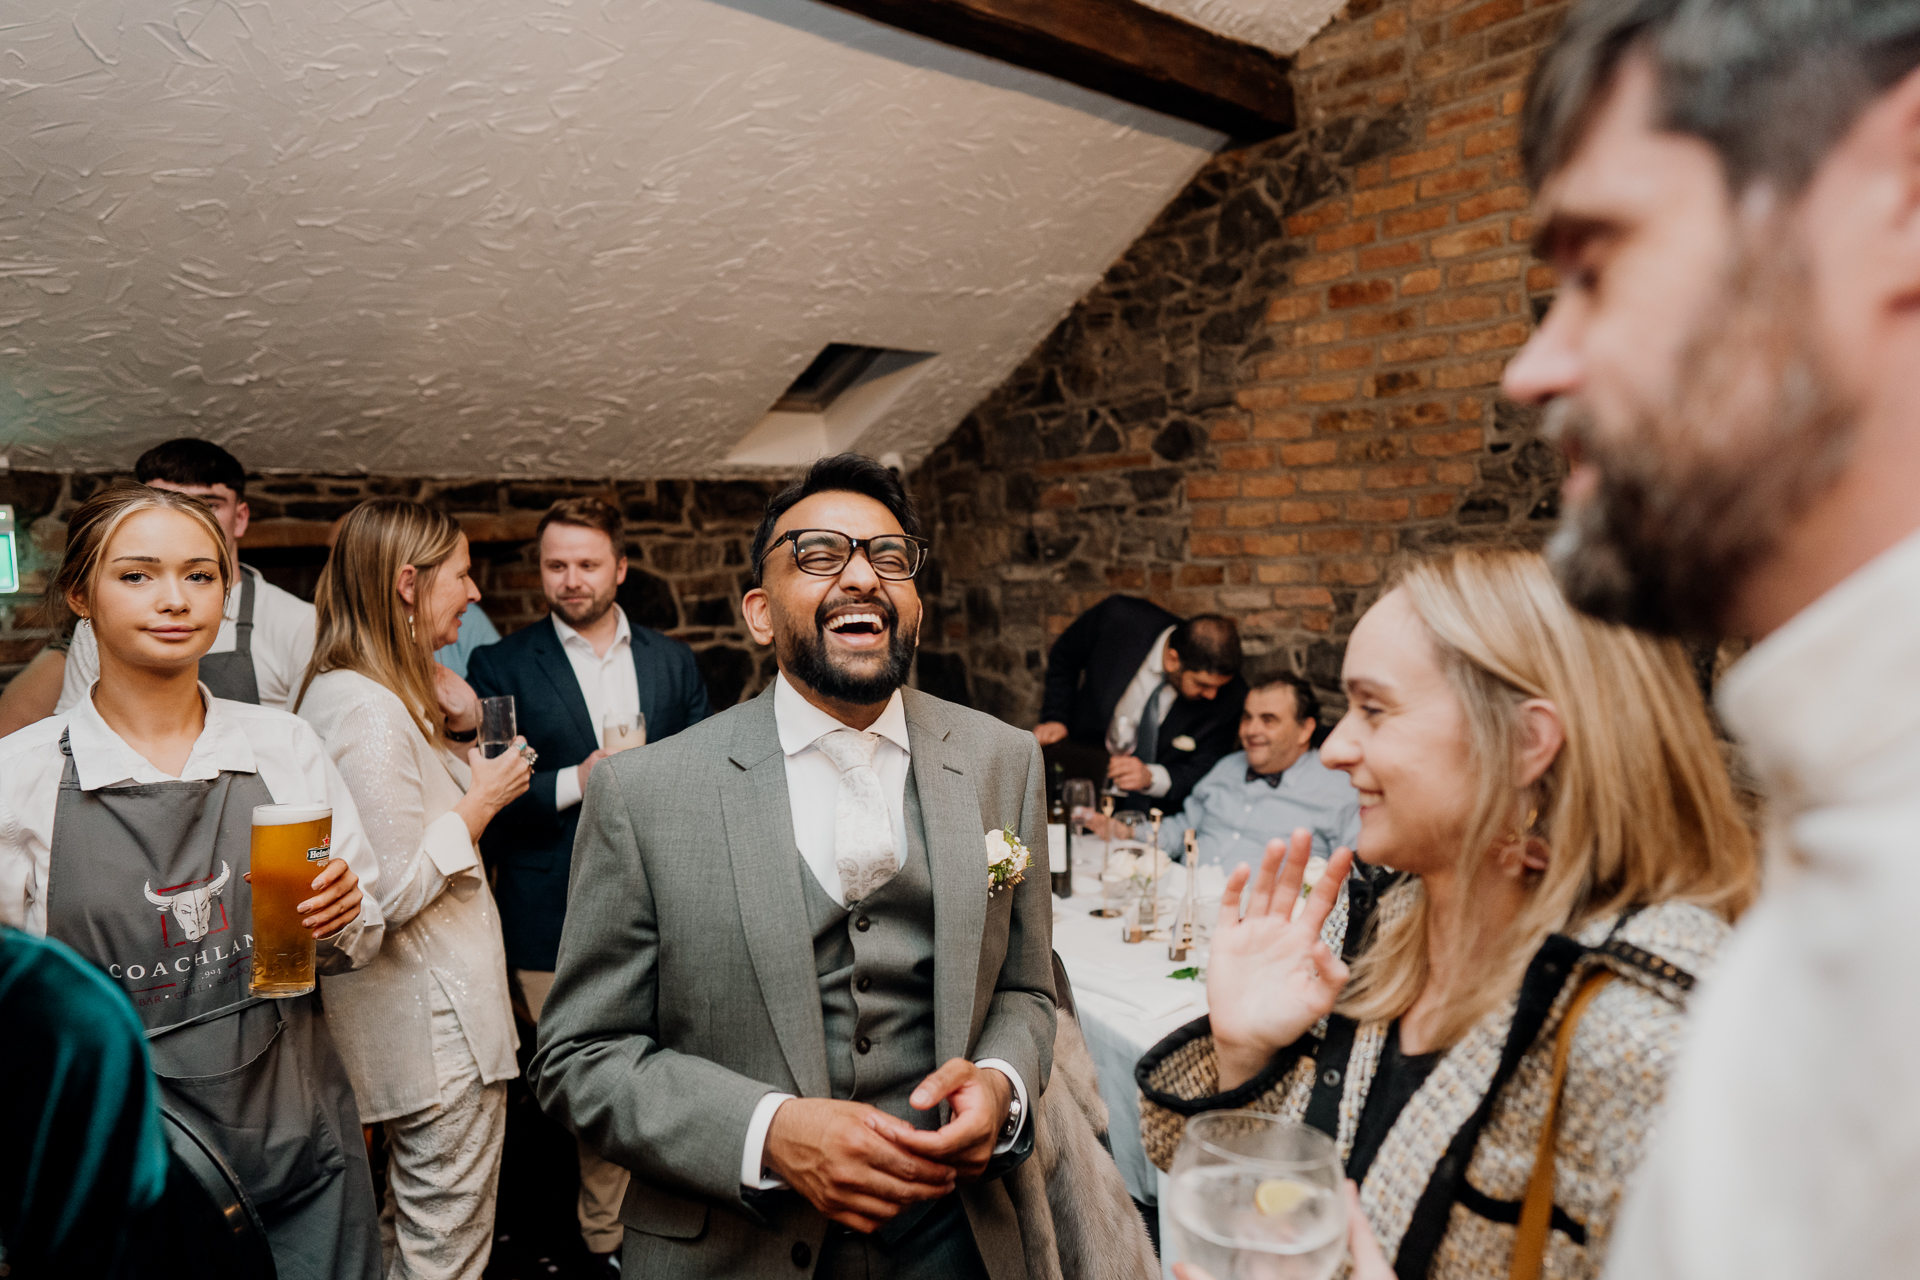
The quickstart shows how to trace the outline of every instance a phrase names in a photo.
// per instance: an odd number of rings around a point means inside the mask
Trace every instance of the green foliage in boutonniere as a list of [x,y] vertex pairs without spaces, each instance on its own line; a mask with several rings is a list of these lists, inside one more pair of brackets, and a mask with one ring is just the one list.
[[988,865],[988,890],[990,896],[1001,889],[1017,885],[1023,881],[1025,871],[1031,864],[1031,854],[1019,838],[1000,829],[986,832],[985,840]]

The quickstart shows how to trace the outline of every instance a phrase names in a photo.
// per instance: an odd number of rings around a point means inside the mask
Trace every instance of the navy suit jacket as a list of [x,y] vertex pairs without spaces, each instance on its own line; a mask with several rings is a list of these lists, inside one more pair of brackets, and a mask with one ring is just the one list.
[[[577,765],[599,747],[599,727],[591,723],[584,696],[550,620],[543,619],[469,655],[468,680],[480,696],[515,696],[518,729],[540,756],[529,790],[496,815],[481,838],[481,850],[493,872],[509,966],[547,972],[555,968],[566,904],[568,879],[580,805],[555,810],[557,772]],[[644,626],[631,623],[633,659],[649,745],[705,719],[711,712],[704,682],[689,646]]]

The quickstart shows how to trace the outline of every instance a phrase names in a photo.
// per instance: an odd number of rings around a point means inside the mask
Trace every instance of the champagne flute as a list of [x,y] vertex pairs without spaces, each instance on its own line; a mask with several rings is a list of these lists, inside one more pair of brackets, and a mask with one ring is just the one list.
[[1217,1111],[1189,1118],[1170,1173],[1169,1197],[1179,1261],[1196,1264],[1220,1280],[1329,1280],[1346,1255],[1347,1215],[1340,1164],[1333,1140],[1315,1128],[1256,1111]]
[[[1129,756],[1136,750],[1139,726],[1137,720],[1133,717],[1122,714],[1114,716],[1109,726],[1105,741],[1106,748],[1110,756]],[[1109,779],[1105,793],[1112,795],[1123,795],[1127,792]]]

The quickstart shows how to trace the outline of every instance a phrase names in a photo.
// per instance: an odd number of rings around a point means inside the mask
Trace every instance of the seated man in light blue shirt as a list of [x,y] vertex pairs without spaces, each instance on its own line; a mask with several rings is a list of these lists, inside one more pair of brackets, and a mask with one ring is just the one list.
[[1267,841],[1304,827],[1312,832],[1313,857],[1327,858],[1338,847],[1356,848],[1359,832],[1358,796],[1346,775],[1322,765],[1318,751],[1309,746],[1321,713],[1316,695],[1306,680],[1284,673],[1253,688],[1246,697],[1238,730],[1242,750],[1223,757],[1195,786],[1180,812],[1167,816],[1161,827],[1161,848],[1180,858],[1187,828],[1197,830],[1198,863],[1230,869],[1242,862],[1258,867]]

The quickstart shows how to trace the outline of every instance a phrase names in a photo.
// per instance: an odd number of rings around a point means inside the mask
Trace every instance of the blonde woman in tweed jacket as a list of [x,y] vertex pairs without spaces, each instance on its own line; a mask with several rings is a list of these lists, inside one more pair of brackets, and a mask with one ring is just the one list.
[[1145,1146],[1162,1169],[1171,1163],[1186,1116],[1243,1106],[1306,1121],[1335,1136],[1365,1218],[1400,1280],[1505,1277],[1549,1097],[1554,1039],[1575,992],[1594,965],[1617,971],[1577,1023],[1561,1102],[1545,1277],[1598,1276],[1614,1218],[1656,1118],[1683,1028],[1687,990],[1711,962],[1756,887],[1756,861],[1684,650],[1573,614],[1535,554],[1472,548],[1410,566],[1354,630],[1342,674],[1351,707],[1323,748],[1323,760],[1350,773],[1363,802],[1360,845],[1374,871],[1349,877],[1350,854],[1340,851],[1302,906],[1297,906],[1308,846],[1274,840],[1256,876],[1242,866],[1230,880],[1207,972],[1210,1015],[1161,1042],[1140,1063]]

